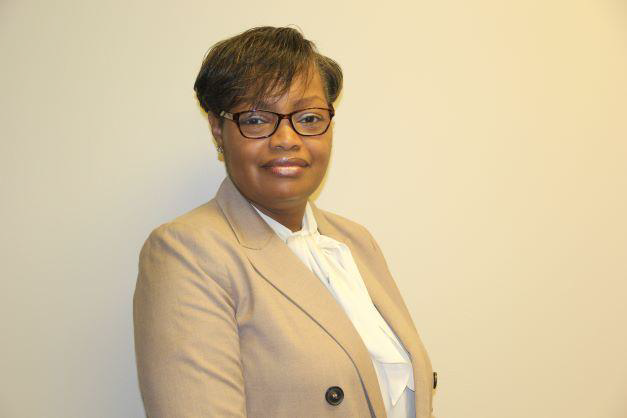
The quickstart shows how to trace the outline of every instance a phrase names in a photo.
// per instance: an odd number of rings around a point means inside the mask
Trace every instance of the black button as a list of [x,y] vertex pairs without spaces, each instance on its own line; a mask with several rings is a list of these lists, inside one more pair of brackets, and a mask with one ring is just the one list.
[[435,389],[437,388],[438,378],[437,372],[433,372],[433,389]]
[[330,404],[335,406],[340,404],[342,401],[344,396],[344,392],[341,388],[337,386],[333,386],[333,387],[328,388],[325,395],[326,401]]

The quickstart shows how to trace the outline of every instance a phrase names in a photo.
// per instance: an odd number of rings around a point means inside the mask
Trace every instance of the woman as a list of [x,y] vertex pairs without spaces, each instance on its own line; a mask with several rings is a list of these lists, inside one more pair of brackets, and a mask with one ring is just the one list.
[[148,417],[417,417],[430,417],[434,379],[429,360],[376,242],[364,227],[318,208],[308,200],[324,178],[331,153],[333,104],[341,90],[342,74],[337,63],[317,53],[313,44],[292,28],[259,27],[216,44],[205,58],[194,87],[202,108],[207,112],[212,132],[228,173],[213,200],[155,229],[142,248],[134,305],[135,339],[140,388]]

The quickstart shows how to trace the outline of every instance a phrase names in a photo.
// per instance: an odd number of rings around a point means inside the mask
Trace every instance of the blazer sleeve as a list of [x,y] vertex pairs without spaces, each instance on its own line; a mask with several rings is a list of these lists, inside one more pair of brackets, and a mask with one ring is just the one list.
[[168,223],[154,230],[145,243],[140,253],[139,270],[133,303],[135,347],[140,389],[147,416],[151,418],[242,417],[246,416],[245,394],[237,324],[235,318],[235,305],[230,292],[224,266],[210,254],[208,245],[199,238],[191,227],[178,223]]

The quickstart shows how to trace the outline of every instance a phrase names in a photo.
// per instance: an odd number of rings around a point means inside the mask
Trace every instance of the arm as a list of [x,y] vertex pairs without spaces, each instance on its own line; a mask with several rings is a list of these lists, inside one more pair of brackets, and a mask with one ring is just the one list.
[[234,303],[226,277],[225,270],[221,263],[207,261],[211,258],[202,242],[196,236],[192,229],[181,224],[171,223],[157,228],[149,237],[141,251],[133,311],[136,355],[140,388],[147,415],[151,418],[239,417],[246,417],[244,384]]

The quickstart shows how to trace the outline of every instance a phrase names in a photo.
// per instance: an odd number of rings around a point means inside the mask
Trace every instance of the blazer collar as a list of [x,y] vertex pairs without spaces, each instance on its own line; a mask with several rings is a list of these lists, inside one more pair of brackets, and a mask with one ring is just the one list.
[[251,204],[239,191],[228,175],[223,181],[218,190],[216,197],[217,202],[229,223],[240,244],[249,249],[260,249],[266,246],[274,234],[272,230],[255,211]]
[[[259,250],[266,246],[275,233],[257,213],[250,203],[241,193],[229,177],[227,176],[223,181],[218,190],[216,197],[217,201],[234,232],[240,244],[247,248]],[[310,203],[314,216],[318,225],[318,229],[321,234],[346,243],[347,237],[339,233],[336,228],[331,225],[324,214],[311,200]]]

